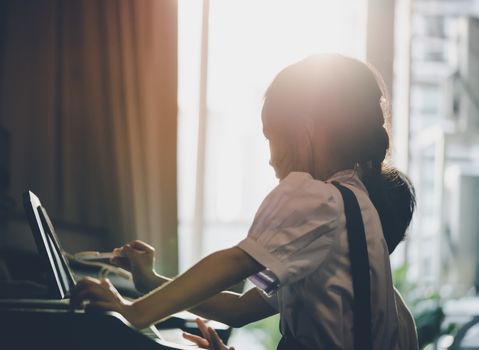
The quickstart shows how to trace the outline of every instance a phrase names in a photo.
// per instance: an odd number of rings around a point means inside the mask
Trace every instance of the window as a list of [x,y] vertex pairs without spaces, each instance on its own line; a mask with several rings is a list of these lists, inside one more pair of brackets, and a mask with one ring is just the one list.
[[472,2],[453,2],[446,4],[440,1],[411,1],[411,22],[407,24],[410,34],[410,82],[408,87],[410,94],[410,117],[408,146],[409,154],[408,171],[416,188],[417,198],[417,207],[411,230],[407,256],[410,278],[422,286],[439,288],[445,285],[449,287],[444,293],[459,295],[478,285],[477,254],[477,217],[468,211],[472,207],[477,208],[476,194],[479,175],[479,149],[477,113],[479,109],[479,86],[475,71],[479,61],[477,48],[479,28],[479,22],[473,15]]
[[[263,134],[260,116],[263,94],[274,76],[284,67],[311,54],[322,52],[338,52],[365,59],[366,11],[365,1],[341,0],[336,1],[218,0],[209,0],[209,13],[202,14],[202,6],[199,2],[179,1],[179,196],[180,268],[184,269],[209,252],[236,244],[246,235],[255,213],[262,200],[277,182],[269,165],[269,150]],[[201,88],[206,89],[205,100],[207,108],[204,133],[199,132],[201,64],[207,65],[207,73],[203,78],[207,83]],[[208,32],[202,32],[202,19],[208,19]],[[207,42],[207,52],[201,61],[201,50]],[[204,154],[197,153],[203,148]]]

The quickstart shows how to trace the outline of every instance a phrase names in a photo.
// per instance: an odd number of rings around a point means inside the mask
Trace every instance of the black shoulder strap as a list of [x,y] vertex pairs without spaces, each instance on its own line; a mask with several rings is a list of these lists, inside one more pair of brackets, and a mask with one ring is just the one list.
[[372,350],[372,328],[371,309],[370,286],[370,273],[366,239],[365,234],[363,220],[357,199],[353,192],[348,188],[334,181],[333,184],[340,192],[343,198],[347,230],[353,289],[354,294],[353,305],[353,318],[354,350]]

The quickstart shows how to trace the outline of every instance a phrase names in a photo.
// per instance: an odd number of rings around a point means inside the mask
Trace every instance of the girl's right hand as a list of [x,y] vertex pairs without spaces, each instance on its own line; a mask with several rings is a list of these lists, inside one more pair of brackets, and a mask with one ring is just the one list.
[[121,247],[113,249],[113,253],[121,254],[121,256],[110,259],[111,264],[125,269],[131,272],[135,286],[139,291],[146,292],[156,287],[155,282],[158,277],[154,271],[155,253],[155,249],[146,243],[139,240],[134,240]]

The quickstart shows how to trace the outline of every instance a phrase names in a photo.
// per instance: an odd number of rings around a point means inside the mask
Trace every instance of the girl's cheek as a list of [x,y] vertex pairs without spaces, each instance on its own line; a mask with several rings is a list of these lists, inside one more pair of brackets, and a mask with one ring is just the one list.
[[273,169],[275,173],[275,175],[279,180],[280,178],[280,170],[278,166],[276,161],[272,158],[270,158],[269,163],[269,164]]
[[293,169],[293,165],[290,158],[285,156],[277,160],[273,159],[270,163],[274,170],[275,170],[276,176],[280,180],[287,176]]
[[272,159],[271,161],[270,159],[269,164],[273,169],[275,173],[276,178],[280,179],[280,175],[279,170],[275,163],[274,163]]

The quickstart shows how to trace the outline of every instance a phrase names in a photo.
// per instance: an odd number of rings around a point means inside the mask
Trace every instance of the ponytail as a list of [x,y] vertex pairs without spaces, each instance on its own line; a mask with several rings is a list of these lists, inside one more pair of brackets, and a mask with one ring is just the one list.
[[359,175],[367,189],[369,196],[379,215],[383,232],[388,248],[390,254],[394,251],[396,247],[405,237],[406,230],[410,223],[416,203],[415,198],[415,192],[411,182],[407,176],[395,168],[384,164],[384,160],[389,148],[389,137],[385,128],[381,125],[369,139],[368,146],[363,148],[364,151],[362,159],[357,164]]
[[397,245],[405,238],[405,234],[412,218],[416,203],[415,196],[415,190],[408,177],[403,173],[393,167],[376,165],[372,167],[365,164],[359,164],[359,169],[360,176],[368,191],[371,200],[379,215],[384,235],[388,248],[390,254],[394,251]]

